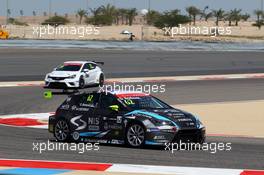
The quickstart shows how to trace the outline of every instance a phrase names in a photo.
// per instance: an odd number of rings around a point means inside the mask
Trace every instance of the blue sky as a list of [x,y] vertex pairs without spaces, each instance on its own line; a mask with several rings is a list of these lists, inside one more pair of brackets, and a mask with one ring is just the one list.
[[[222,8],[226,10],[236,8],[240,8],[247,12],[251,14],[253,13],[254,9],[260,9],[261,0],[151,0],[151,8],[157,10],[161,11],[173,9],[182,9],[182,12],[185,12],[185,7],[192,5],[194,5],[202,9],[203,8],[208,5],[210,9],[215,9]],[[89,8],[92,8],[109,3],[114,4],[118,7],[122,7],[129,8],[135,7],[139,9],[148,8],[148,0],[52,0],[52,11],[60,14],[71,13],[75,13],[79,8],[86,9],[87,7],[87,1]],[[9,7],[12,12],[12,16],[16,16],[19,15],[19,10],[23,9],[25,15],[32,15],[32,11],[35,10],[39,14],[43,14],[44,11],[48,12],[49,6],[49,0],[9,0]],[[6,11],[6,0],[0,0],[0,15],[5,15]]]

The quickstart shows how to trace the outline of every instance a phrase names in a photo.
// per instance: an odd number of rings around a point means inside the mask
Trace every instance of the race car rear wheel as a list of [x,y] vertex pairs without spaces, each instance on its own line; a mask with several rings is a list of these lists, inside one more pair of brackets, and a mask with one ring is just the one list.
[[79,88],[82,89],[85,87],[85,82],[82,76],[79,81]]
[[64,120],[60,120],[55,124],[54,131],[54,135],[57,140],[57,141],[64,142],[69,140],[70,136],[70,129],[68,123]]
[[133,124],[129,126],[126,132],[126,142],[129,146],[134,147],[140,147],[144,145],[145,141],[145,131],[144,127],[140,124]]

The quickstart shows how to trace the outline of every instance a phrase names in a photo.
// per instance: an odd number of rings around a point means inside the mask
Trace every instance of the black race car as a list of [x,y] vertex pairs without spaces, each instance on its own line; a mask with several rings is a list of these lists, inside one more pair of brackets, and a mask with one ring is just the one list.
[[119,144],[127,144],[133,147],[139,147],[145,144],[154,145],[164,145],[164,143],[183,141],[181,142],[188,142],[203,143],[205,139],[205,128],[197,117],[189,113],[172,107],[153,96],[148,94],[135,92],[94,92],[92,93],[82,93],[69,96],[59,107],[54,115],[49,117],[49,132],[53,133],[57,141],[76,141],[93,142]]

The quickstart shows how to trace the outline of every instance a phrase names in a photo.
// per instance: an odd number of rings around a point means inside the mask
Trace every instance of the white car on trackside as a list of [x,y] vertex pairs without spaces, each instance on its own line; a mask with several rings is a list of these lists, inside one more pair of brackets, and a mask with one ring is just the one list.
[[99,64],[104,64],[103,62],[87,61],[67,61],[55,68],[52,72],[47,74],[45,78],[45,84],[44,88],[55,89],[80,89],[84,88],[89,85],[96,85],[103,86],[104,82],[104,74],[102,70],[98,65]]

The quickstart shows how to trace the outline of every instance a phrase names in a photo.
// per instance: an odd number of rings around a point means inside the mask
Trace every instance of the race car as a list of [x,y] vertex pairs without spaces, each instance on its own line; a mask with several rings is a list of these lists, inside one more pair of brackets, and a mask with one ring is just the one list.
[[45,78],[45,84],[44,88],[55,89],[80,89],[84,88],[89,85],[96,85],[103,86],[104,82],[104,74],[102,70],[98,65],[99,64],[103,64],[103,62],[85,61],[67,61],[57,67],[53,70],[53,72],[47,74]]
[[94,92],[90,93],[86,92],[71,95],[60,105],[55,114],[49,117],[49,122],[48,129],[59,142],[74,141],[92,142],[118,144],[126,144],[131,147],[140,147],[144,145],[163,145],[166,143],[177,142],[181,141],[186,142],[203,143],[205,139],[205,127],[201,122],[198,117],[184,111],[174,108],[155,97],[151,95],[139,92],[124,92]]

